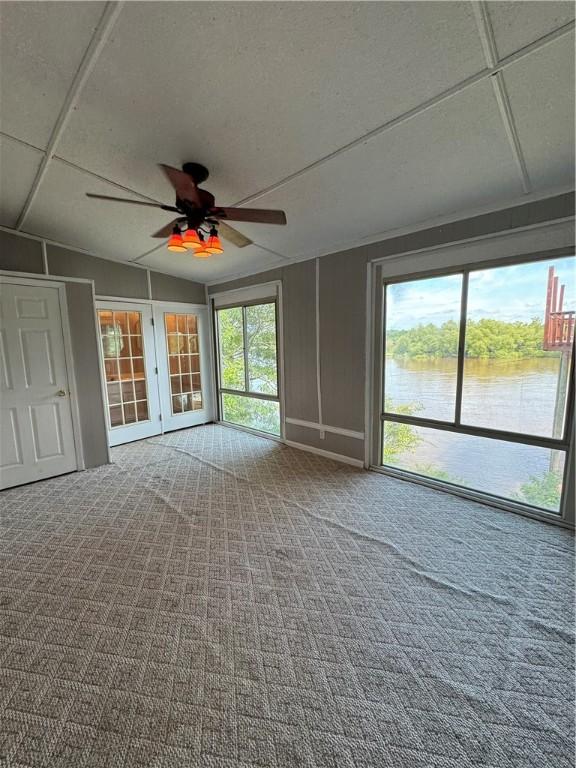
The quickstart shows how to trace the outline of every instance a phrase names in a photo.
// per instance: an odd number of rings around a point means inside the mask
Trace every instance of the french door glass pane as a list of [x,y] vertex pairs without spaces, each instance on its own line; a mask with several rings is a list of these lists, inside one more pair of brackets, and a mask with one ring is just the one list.
[[383,464],[479,491],[528,504],[549,511],[558,513],[560,505],[565,456],[564,452],[522,444],[388,421],[384,423],[383,438]]
[[[470,272],[469,282],[461,423],[512,432],[558,438],[563,436],[572,346],[569,342],[569,324],[574,322],[575,299],[574,258],[566,258],[521,264]],[[555,306],[552,321],[555,325],[545,338],[546,306],[553,298],[554,277],[557,277]],[[559,307],[561,293],[563,304]]]
[[249,380],[249,392],[277,395],[276,327],[276,319],[275,304],[269,304],[251,305],[246,307],[246,338]]
[[280,435],[280,422],[279,403],[275,401],[263,400],[246,396],[226,393],[222,393],[222,400],[223,420],[235,424],[275,435]]
[[142,325],[142,317],[140,312],[129,311],[99,310],[98,315],[106,384],[107,409],[111,428],[118,427],[149,420],[147,388],[143,352]]
[[389,284],[386,288],[384,393],[384,410],[393,413],[413,415],[441,420],[453,421],[455,414],[458,346],[461,309],[462,275],[453,275]]
[[200,371],[200,363],[198,325],[198,319],[194,314],[165,313],[165,328],[169,367],[171,403],[172,415],[202,409],[203,405]]
[[244,342],[243,325],[243,311],[241,306],[218,310],[218,329],[220,352],[220,383],[223,388],[239,390],[245,390]]

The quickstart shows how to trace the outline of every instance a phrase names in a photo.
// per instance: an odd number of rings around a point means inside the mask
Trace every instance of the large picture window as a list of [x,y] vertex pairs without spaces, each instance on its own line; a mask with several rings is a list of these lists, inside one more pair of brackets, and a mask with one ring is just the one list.
[[575,308],[575,257],[570,256],[487,268],[464,270],[450,274],[384,283],[384,345],[381,464],[556,513],[560,511],[571,417],[571,373],[573,362]]
[[276,301],[266,301],[216,309],[216,324],[218,345],[220,410],[221,419],[237,425],[279,436],[280,432],[280,409],[278,384]]

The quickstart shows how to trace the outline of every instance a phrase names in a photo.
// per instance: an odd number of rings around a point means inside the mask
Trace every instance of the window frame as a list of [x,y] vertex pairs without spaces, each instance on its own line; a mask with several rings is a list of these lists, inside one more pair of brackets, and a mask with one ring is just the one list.
[[[271,296],[267,298],[260,298],[213,305],[214,341],[216,386],[218,396],[217,401],[218,419],[221,423],[273,439],[283,439],[284,426],[282,400],[281,395],[280,322],[279,303],[278,296]],[[252,306],[274,304],[276,352],[276,396],[249,390],[250,383],[248,352],[246,341],[247,313],[246,308]],[[242,308],[244,379],[245,388],[240,390],[222,386],[222,365],[220,343],[219,312],[222,310]],[[278,403],[280,423],[280,434],[278,435],[231,422],[225,420],[222,399],[223,394],[227,394]]]
[[[575,365],[576,349],[573,341],[568,378],[568,389],[562,437],[556,438],[464,424],[461,422],[464,375],[468,295],[470,274],[481,270],[540,262],[551,262],[555,259],[571,257],[576,259],[574,249],[559,249],[557,251],[481,261],[458,266],[454,265],[387,277],[381,275],[378,281],[380,309],[375,349],[380,361],[377,370],[378,423],[376,444],[378,453],[373,468],[391,475],[445,490],[450,490],[460,495],[558,522],[565,522],[564,513],[569,485],[569,471],[573,448],[574,421]],[[450,421],[393,413],[384,410],[385,396],[386,336],[386,287],[390,285],[452,275],[462,275],[460,306],[460,316],[454,420]],[[384,464],[382,460],[384,433],[384,425],[386,421],[447,431],[454,433],[500,440],[565,452],[562,495],[559,511],[555,512],[497,495],[429,477],[412,471]]]

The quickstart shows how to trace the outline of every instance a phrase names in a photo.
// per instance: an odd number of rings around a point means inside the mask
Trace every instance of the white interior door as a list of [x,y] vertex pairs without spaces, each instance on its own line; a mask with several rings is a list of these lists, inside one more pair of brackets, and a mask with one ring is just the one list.
[[101,351],[105,381],[106,406],[110,445],[112,446],[148,437],[161,433],[162,425],[157,381],[155,344],[151,304],[115,302],[97,302]]
[[66,362],[59,288],[33,284],[22,284],[0,278],[0,488],[5,488],[77,470],[77,463],[72,420],[69,383]]
[[212,421],[214,416],[212,391],[210,373],[210,355],[208,309],[179,304],[175,305],[166,304],[154,306],[157,358],[163,429],[166,431],[188,427]]

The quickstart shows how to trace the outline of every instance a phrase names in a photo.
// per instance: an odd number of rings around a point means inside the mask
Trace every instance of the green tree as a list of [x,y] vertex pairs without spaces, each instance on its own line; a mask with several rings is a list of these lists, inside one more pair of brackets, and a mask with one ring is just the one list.
[[[280,431],[279,406],[276,402],[256,399],[242,395],[248,382],[248,392],[277,395],[276,335],[275,304],[248,305],[245,310],[246,320],[245,324],[242,306],[218,310],[218,339],[220,352],[221,384],[224,389],[236,390],[239,394],[222,393],[223,419],[229,422],[278,435]],[[245,366],[245,348],[248,361],[248,371]]]
[[[494,319],[468,320],[466,326],[466,355],[470,358],[487,358],[512,360],[547,356],[556,357],[558,352],[547,352],[543,350],[543,323],[536,318],[528,322],[506,322]],[[455,321],[448,321],[439,326],[432,324],[421,324],[409,329],[387,331],[386,353],[392,357],[416,359],[444,358],[457,357],[459,328]]]
[[544,509],[559,510],[562,491],[562,476],[558,473],[553,471],[549,471],[541,476],[531,476],[528,481],[521,486],[518,493],[514,496],[517,500],[525,502]]
[[424,476],[458,485],[462,485],[464,484],[462,479],[453,475],[437,466],[432,464],[420,464],[414,466],[414,472],[424,475]]
[[218,330],[220,357],[220,366],[221,384],[223,388],[237,390],[244,390],[245,384],[245,377],[243,331],[243,316],[241,307],[234,307],[218,311]]
[[[384,464],[394,464],[402,454],[412,451],[418,446],[421,441],[421,437],[417,434],[415,428],[409,424],[387,421],[385,424],[383,445],[382,460]],[[422,408],[420,404],[395,405],[388,397],[385,402],[385,412],[408,415],[412,415]]]

